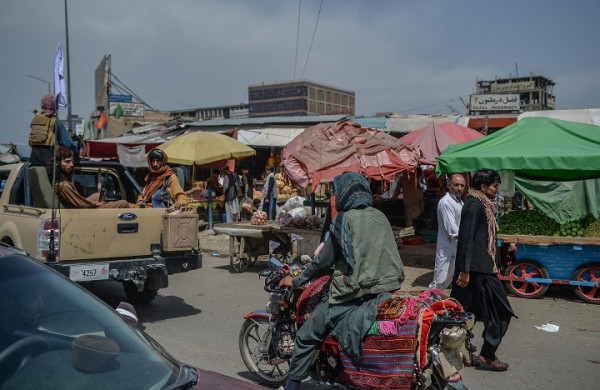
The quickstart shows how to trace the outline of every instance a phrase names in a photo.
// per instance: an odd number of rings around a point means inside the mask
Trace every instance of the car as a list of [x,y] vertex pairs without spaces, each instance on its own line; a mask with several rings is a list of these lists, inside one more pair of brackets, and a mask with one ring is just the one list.
[[265,389],[255,384],[187,365],[177,360],[133,322],[123,317],[119,313],[83,288],[50,267],[28,256],[26,252],[5,244],[0,245],[0,389],[136,389]]

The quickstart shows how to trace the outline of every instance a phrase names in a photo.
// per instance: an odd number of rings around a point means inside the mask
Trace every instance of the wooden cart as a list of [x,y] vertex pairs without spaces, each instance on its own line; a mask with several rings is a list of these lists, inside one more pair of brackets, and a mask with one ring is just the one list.
[[[313,230],[280,228],[279,223],[274,221],[267,221],[267,225],[253,225],[248,221],[221,224],[212,228],[216,233],[230,236],[229,253],[230,262],[233,272],[242,272],[255,263],[259,257],[268,255],[276,257],[285,263],[294,256],[313,253],[320,240],[320,231]],[[318,232],[318,240],[316,237]]]
[[[551,284],[565,285],[570,286],[579,298],[589,303],[600,304],[600,239],[596,238],[544,236],[514,235],[499,234],[498,238],[500,242],[500,261],[503,272],[499,279],[505,281],[507,287],[514,295],[529,298],[538,298],[544,295]],[[516,248],[516,254],[508,255],[509,246]]]

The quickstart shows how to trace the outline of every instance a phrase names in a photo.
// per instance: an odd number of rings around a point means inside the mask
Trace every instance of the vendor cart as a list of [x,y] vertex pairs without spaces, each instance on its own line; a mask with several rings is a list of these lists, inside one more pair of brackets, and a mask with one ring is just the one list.
[[229,252],[230,263],[233,272],[242,272],[255,263],[260,256],[266,255],[273,256],[285,263],[292,257],[304,254],[313,254],[320,240],[321,230],[295,229],[281,228],[278,222],[268,220],[266,225],[253,225],[248,221],[220,224],[212,229],[219,234],[225,234],[230,237]]
[[[588,303],[600,304],[600,238],[542,236],[515,235],[498,234],[501,253],[500,259],[503,273],[500,277],[505,283],[509,291],[518,297],[533,298],[539,298],[547,292],[550,284],[565,285],[570,286],[578,297]],[[507,251],[511,246],[515,251],[509,255]]]

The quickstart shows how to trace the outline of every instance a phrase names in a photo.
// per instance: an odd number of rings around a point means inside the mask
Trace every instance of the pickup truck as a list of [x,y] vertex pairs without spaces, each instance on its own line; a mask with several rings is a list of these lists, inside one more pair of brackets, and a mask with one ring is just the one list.
[[[31,166],[27,162],[0,166],[0,242],[21,248],[38,260],[46,263],[76,282],[118,281],[122,283],[127,298],[134,303],[148,303],[155,298],[159,289],[168,286],[168,275],[200,268],[202,264],[202,255],[199,247],[198,230],[198,217],[196,213],[172,212],[162,208],[100,209],[82,209],[66,208],[55,195],[45,167]],[[80,193],[86,197],[102,189],[106,201],[124,199],[134,204],[141,188],[127,169],[119,163],[82,161],[75,166],[74,184]],[[50,244],[50,236],[54,236],[54,249]],[[53,248],[55,256],[47,256]],[[55,220],[52,220],[53,202]]]

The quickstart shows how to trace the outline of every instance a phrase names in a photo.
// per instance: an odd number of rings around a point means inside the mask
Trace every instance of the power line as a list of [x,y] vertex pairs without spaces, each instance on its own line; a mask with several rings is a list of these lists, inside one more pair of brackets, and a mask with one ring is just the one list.
[[[450,99],[439,102],[423,106],[401,111],[399,112],[409,112],[418,110],[431,107],[433,106],[437,106],[442,104],[451,102],[457,99],[459,99],[463,96],[460,96]],[[464,96],[468,96],[470,95],[466,95]]]
[[312,37],[307,56],[306,61],[303,68],[300,79],[302,79],[308,62],[316,32],[322,7],[323,3],[323,0],[321,0],[321,1],[314,29]]
[[293,79],[295,82],[296,78],[296,69],[298,56],[299,40],[300,23],[301,7],[302,0],[300,0],[299,3],[298,19],[297,28],[296,50],[295,57],[294,70]]

